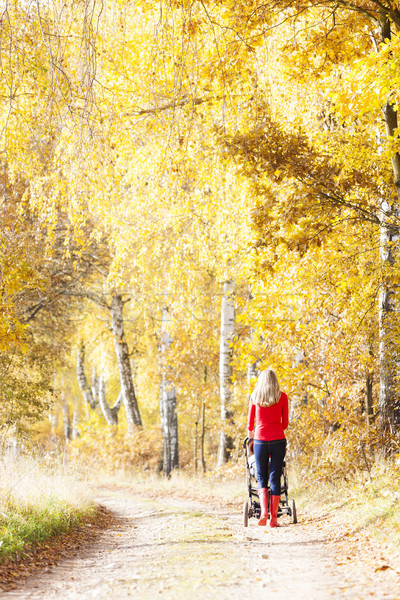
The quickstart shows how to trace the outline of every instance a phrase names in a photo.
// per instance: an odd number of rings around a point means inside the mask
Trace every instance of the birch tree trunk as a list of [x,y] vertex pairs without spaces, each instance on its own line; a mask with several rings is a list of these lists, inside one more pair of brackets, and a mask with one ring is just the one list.
[[366,414],[366,419],[367,427],[369,428],[371,424],[371,420],[373,419],[373,373],[368,371],[367,370],[366,377],[366,406],[365,410]]
[[59,418],[58,410],[52,410],[49,416],[50,423],[51,425],[50,444],[52,448],[55,446],[57,439],[57,429]]
[[232,445],[232,441],[226,432],[226,428],[233,415],[230,410],[230,406],[233,395],[232,374],[233,374],[232,363],[233,352],[232,345],[234,333],[235,317],[234,295],[236,285],[234,281],[228,281],[223,283],[223,291],[221,311],[220,359],[220,364],[219,368],[220,376],[220,394],[221,426],[217,462],[217,466],[220,467],[228,460]]
[[179,467],[178,427],[176,408],[176,391],[171,379],[171,374],[172,370],[168,363],[166,355],[168,348],[172,344],[172,339],[168,331],[168,307],[163,307],[162,314],[162,333],[161,356],[161,378],[160,401],[160,409],[161,425],[163,444],[163,473],[168,477],[172,470]]
[[79,435],[79,409],[78,398],[76,395],[74,398],[74,407],[72,419],[72,440],[78,439]]
[[90,386],[86,377],[85,368],[85,347],[83,341],[82,341],[78,350],[77,361],[77,377],[79,386],[83,396],[85,400],[93,410],[96,408],[96,402],[94,397]]
[[[257,377],[257,366],[258,362],[257,358],[254,362],[248,363],[247,370],[247,383],[250,391],[252,385],[255,384]],[[249,334],[251,346],[253,346],[254,338],[254,331],[251,327]],[[249,302],[254,299],[251,290],[249,292]]]
[[116,293],[112,296],[111,309],[111,322],[114,339],[114,345],[116,353],[118,365],[122,395],[126,413],[128,427],[128,431],[132,433],[135,426],[142,427],[142,423],[134,387],[128,346],[125,337],[123,317],[123,303],[121,294]]
[[99,404],[108,425],[112,427],[118,427],[118,413],[123,401],[123,397],[122,393],[120,393],[113,407],[110,407],[107,401],[106,396],[106,385],[102,374],[99,378]]
[[[379,405],[380,421],[382,430],[394,433],[400,425],[400,414],[398,402],[398,394],[396,388],[396,377],[398,366],[398,360],[397,356],[398,346],[395,341],[395,327],[398,317],[397,312],[396,291],[394,285],[391,281],[390,271],[394,264],[398,250],[398,234],[394,233],[391,227],[383,224],[381,228],[381,257],[384,274],[379,299],[379,332],[380,384]],[[391,208],[385,207],[386,214],[392,212]]]
[[197,451],[198,449],[198,425],[199,423],[198,418],[195,422],[195,426],[194,445],[194,473],[195,477],[197,475],[198,463]]
[[93,400],[96,406],[99,404],[99,391],[100,381],[98,375],[97,377],[96,367],[93,367],[92,370],[92,388],[91,386]]
[[67,444],[71,441],[72,437],[71,423],[69,407],[67,401],[65,397],[64,392],[61,393],[62,409],[65,441]]
[[257,362],[253,362],[255,363],[249,363],[247,369],[247,383],[249,384],[254,383],[257,378]]
[[201,422],[200,444],[200,450],[201,470],[203,474],[204,474],[206,470],[205,458],[204,453],[204,449],[205,427],[205,402],[203,399],[201,409],[201,419],[200,424]]
[[[390,201],[384,200],[381,205],[381,231],[380,235],[381,247],[381,258],[383,273],[383,279],[379,299],[379,327],[380,341],[379,346],[380,368],[380,385],[379,406],[381,430],[394,433],[400,429],[400,415],[399,396],[396,387],[396,380],[399,364],[397,356],[399,350],[395,333],[398,320],[398,303],[396,297],[396,286],[392,276],[393,268],[398,259],[399,243],[399,234],[398,221],[400,213],[399,207],[400,199],[400,153],[395,153],[391,158],[394,180],[397,196]],[[383,109],[387,137],[393,137],[397,136],[398,121],[397,112],[392,103],[394,99],[388,99]],[[381,19],[381,38],[383,42],[391,37],[390,24],[389,20],[382,10]]]

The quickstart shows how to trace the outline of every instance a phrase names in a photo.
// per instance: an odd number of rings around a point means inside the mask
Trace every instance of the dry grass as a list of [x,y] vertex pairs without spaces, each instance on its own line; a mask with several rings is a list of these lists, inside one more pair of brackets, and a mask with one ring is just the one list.
[[137,491],[152,496],[158,493],[163,496],[174,496],[183,498],[194,499],[207,503],[214,503],[219,506],[225,505],[240,510],[247,493],[243,468],[234,465],[218,471],[210,471],[204,474],[194,477],[192,473],[182,470],[173,471],[170,478],[166,478],[159,473],[149,472],[145,474],[133,474],[120,471],[113,474],[105,473],[98,473],[95,479],[91,479],[92,484],[99,485],[114,486],[127,488],[132,487]]
[[63,463],[55,464],[45,460],[41,461],[26,457],[15,458],[8,456],[0,459],[0,559],[23,552],[25,545],[40,542],[49,537],[67,530],[70,526],[75,525],[95,511],[95,505],[91,499],[87,484],[79,480],[76,472]]
[[350,477],[334,479],[328,481],[318,478],[318,470],[315,466],[313,471],[292,472],[292,492],[300,509],[310,510],[323,508],[332,515],[345,521],[351,531],[363,531],[388,548],[396,560],[400,562],[400,456],[390,460],[379,459],[370,467],[370,471],[353,471]]

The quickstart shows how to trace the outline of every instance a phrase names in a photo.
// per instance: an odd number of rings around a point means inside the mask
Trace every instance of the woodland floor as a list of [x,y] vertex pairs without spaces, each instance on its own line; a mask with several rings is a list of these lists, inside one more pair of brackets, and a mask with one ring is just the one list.
[[60,551],[59,545],[42,548],[31,561],[31,568],[24,568],[23,563],[12,565],[6,573],[0,569],[0,597],[8,600],[49,599],[122,599],[127,598],[189,600],[201,599],[236,600],[266,598],[270,593],[275,600],[295,599],[320,600],[335,598],[350,599],[386,598],[391,600],[400,599],[400,567],[382,546],[378,546],[363,533],[341,523],[338,517],[322,510],[313,514],[299,514],[299,524],[293,525],[287,517],[281,517],[279,529],[260,528],[254,519],[250,519],[248,528],[243,528],[241,511],[214,503],[155,493],[149,496],[138,489],[99,488],[97,501],[105,508],[100,528],[86,527],[75,533],[77,543],[68,543],[69,538],[64,536],[64,551]]

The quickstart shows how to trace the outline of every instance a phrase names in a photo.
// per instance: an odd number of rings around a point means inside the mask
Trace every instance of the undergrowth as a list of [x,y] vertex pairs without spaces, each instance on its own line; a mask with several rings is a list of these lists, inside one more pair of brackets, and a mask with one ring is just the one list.
[[335,518],[339,518],[347,524],[349,533],[361,531],[387,546],[395,558],[400,560],[400,467],[399,456],[391,459],[377,459],[375,463],[370,465],[369,471],[349,470],[348,476],[323,478],[319,476],[317,464],[312,469],[292,470],[292,486],[291,493],[296,499],[300,515],[302,510],[309,511],[315,509],[324,510],[329,513]]
[[52,536],[66,531],[94,514],[95,506],[90,498],[87,485],[78,480],[77,474],[64,464],[51,465],[46,462],[27,458],[10,459],[3,457],[0,461],[0,560],[23,554],[25,548],[29,545],[39,543]]
[[197,499],[204,502],[215,502],[228,505],[232,508],[237,507],[239,510],[243,503],[243,498],[247,491],[245,479],[243,475],[243,465],[230,464],[220,470],[208,471],[204,474],[196,476],[188,470],[181,469],[172,472],[170,477],[166,478],[158,472],[134,473],[127,471],[117,471],[112,474],[97,472],[96,478],[90,480],[97,485],[121,486],[126,488],[133,487],[137,490],[150,495],[158,493],[165,495],[174,495],[191,499]]

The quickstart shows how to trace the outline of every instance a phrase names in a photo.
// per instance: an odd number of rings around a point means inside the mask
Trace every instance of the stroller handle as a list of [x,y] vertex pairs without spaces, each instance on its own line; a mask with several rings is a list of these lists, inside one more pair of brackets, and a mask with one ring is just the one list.
[[243,441],[243,448],[245,449],[250,443],[254,441],[254,438],[250,438],[249,436],[246,436]]

